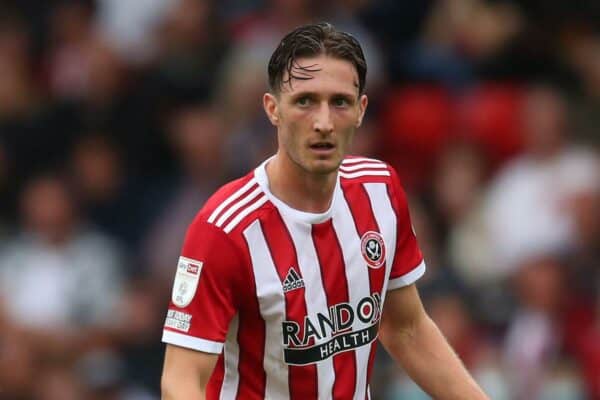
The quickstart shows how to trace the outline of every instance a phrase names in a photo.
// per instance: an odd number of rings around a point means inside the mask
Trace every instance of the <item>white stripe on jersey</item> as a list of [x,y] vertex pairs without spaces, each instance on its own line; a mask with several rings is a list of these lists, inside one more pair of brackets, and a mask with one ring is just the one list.
[[223,343],[203,339],[167,330],[163,330],[162,341],[164,342],[191,349],[216,354],[220,354],[223,348]]
[[340,171],[345,172],[350,172],[365,168],[365,169],[369,168],[376,169],[383,169],[387,170],[387,165],[383,163],[377,162],[379,163],[368,162],[364,162],[366,163],[358,163],[351,165],[347,166],[342,164],[340,167]]
[[343,178],[350,179],[365,176],[391,176],[390,172],[387,170],[375,170],[377,171],[370,170],[366,170],[364,171],[360,171],[351,173],[347,173],[340,171],[339,175]]
[[208,218],[208,223],[213,223],[214,221],[224,208],[228,206],[232,202],[238,198],[246,191],[252,186],[257,183],[256,179],[252,178],[243,186],[231,195],[218,206]]
[[352,164],[362,162],[375,162],[384,163],[381,161],[376,159],[364,157],[355,157],[353,158],[347,158],[342,161],[342,164]]
[[[349,302],[355,307],[361,299],[370,295],[369,277],[368,268],[356,268],[356,264],[363,265],[362,261],[357,262],[357,256],[360,261],[362,257],[360,252],[361,244],[361,240],[358,234],[351,211],[345,197],[341,196],[340,202],[332,219],[333,225],[341,246],[348,282],[348,286]],[[366,387],[367,370],[371,346],[363,346],[355,349],[356,365],[356,382],[354,400],[364,400],[364,395]],[[356,318],[352,327],[353,331],[357,331],[368,326]]]
[[237,314],[232,320],[229,327],[223,353],[224,357],[224,376],[219,399],[222,400],[229,400],[234,399],[237,393],[239,384],[239,373],[238,369],[239,359],[239,345],[237,341],[237,337],[239,324],[239,317]]
[[[381,232],[389,232],[392,234],[384,236],[386,251],[386,277],[390,277],[391,268],[393,264],[395,254],[397,237],[396,227],[397,225],[397,218],[391,203],[386,183],[365,183],[363,185],[368,195],[375,218]],[[381,295],[383,304],[385,298],[388,281],[386,278]],[[409,224],[409,221],[404,222]]]
[[269,200],[267,198],[263,193],[255,203],[246,208],[237,215],[230,223],[226,225],[223,229],[225,233],[230,233],[241,221],[246,216],[260,207]]
[[218,227],[222,227],[225,221],[238,210],[243,207],[251,201],[263,191],[261,189],[258,185],[252,192],[243,197],[237,201],[227,210],[219,217],[215,224]]
[[[305,299],[308,317],[315,317],[318,312],[328,316],[328,305],[320,269],[319,262],[314,243],[312,239],[312,230],[311,225],[295,223],[282,215],[284,222],[287,227],[295,247],[300,271],[305,283]],[[327,399],[331,397],[335,376],[335,372],[333,364],[333,358],[330,357],[321,361],[316,364],[318,380],[318,399]]]
[[[245,229],[243,233],[248,246],[255,278],[258,302],[261,315],[265,318],[276,316],[265,320],[265,338],[263,367],[266,373],[265,392],[265,399],[279,399],[284,400],[289,399],[288,372],[288,366],[282,361],[281,346],[283,342],[282,322],[286,313],[285,306],[285,300],[282,285],[260,225],[260,221],[256,220]],[[270,293],[269,297],[264,295]]]

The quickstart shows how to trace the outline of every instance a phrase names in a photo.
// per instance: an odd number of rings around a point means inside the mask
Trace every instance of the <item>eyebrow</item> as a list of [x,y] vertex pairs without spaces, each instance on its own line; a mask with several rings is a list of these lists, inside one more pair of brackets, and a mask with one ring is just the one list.
[[[306,97],[317,98],[321,96],[319,93],[311,91],[302,91],[291,95],[292,100],[293,99],[297,99],[302,97]],[[327,97],[336,98],[341,97],[350,99],[354,99],[358,96],[353,93],[345,92],[334,92],[329,96]]]

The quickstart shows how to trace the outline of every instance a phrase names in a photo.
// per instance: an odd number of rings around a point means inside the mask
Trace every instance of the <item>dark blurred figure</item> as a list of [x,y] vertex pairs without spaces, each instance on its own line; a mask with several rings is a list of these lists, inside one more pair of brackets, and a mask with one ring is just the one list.
[[546,398],[554,390],[553,398],[577,399],[583,397],[583,387],[577,376],[577,372],[571,360],[566,358],[561,345],[562,337],[562,320],[569,295],[569,289],[566,283],[566,268],[557,258],[547,253],[523,262],[515,273],[513,281],[518,305],[507,332],[504,351],[505,361],[515,399]]
[[38,360],[37,355],[21,332],[12,322],[8,320],[4,309],[4,305],[0,305],[0,388],[0,400],[27,400],[31,399],[32,384],[40,372],[37,365]]
[[86,398],[81,384],[73,370],[71,361],[54,361],[47,362],[37,366],[36,378],[32,380],[33,393],[32,400],[52,400],[56,399],[67,400],[80,400]]
[[158,217],[152,224],[142,244],[141,253],[142,262],[156,278],[170,289],[172,278],[172,268],[180,253],[180,247],[190,220],[210,194],[226,176],[223,122],[219,114],[210,103],[196,102],[178,107],[172,114],[167,123],[168,140],[180,165],[181,174],[172,178],[172,182],[165,193],[169,196],[163,200],[165,207]]
[[118,353],[112,355],[119,358],[119,385],[128,385],[136,392],[159,394],[160,377],[162,366],[164,347],[160,341],[164,320],[162,314],[155,312],[164,305],[164,285],[169,283],[150,279],[138,278],[130,281],[126,288],[125,294],[119,308],[123,319],[129,322],[120,325],[118,332],[118,346],[114,348]]
[[[564,319],[564,339],[566,348],[579,362],[587,387],[590,398],[595,400],[600,398],[600,240],[600,181],[589,190],[582,191],[574,195],[568,205],[574,216],[576,239],[571,247],[563,257],[567,270],[571,291],[569,299],[569,307]],[[595,166],[600,171],[600,162]]]
[[62,358],[111,339],[111,332],[120,322],[116,311],[122,294],[123,282],[122,271],[123,255],[116,243],[96,231],[87,228],[78,217],[76,205],[63,179],[53,174],[46,174],[30,181],[21,195],[22,232],[3,247],[0,253],[0,301],[9,329],[15,329],[25,339],[24,343],[36,356]]
[[39,98],[38,89],[33,78],[33,67],[30,55],[30,40],[25,22],[9,9],[0,8],[0,144],[3,156],[2,165],[2,186],[8,191],[2,200],[8,208],[2,208],[2,213],[9,214],[14,223],[15,203],[14,197],[19,188],[32,173],[57,161],[64,152],[60,150],[65,143],[60,136],[56,137],[49,133],[52,129],[49,116]]
[[[133,177],[129,176],[128,171],[123,165],[122,156],[119,149],[109,135],[100,133],[90,133],[81,135],[75,142],[70,161],[74,189],[80,203],[81,210],[87,217],[89,221],[105,232],[124,243],[131,249],[135,248],[147,226],[147,215],[156,207],[146,200],[145,191],[143,185]],[[133,266],[129,267],[128,272],[134,272]]]
[[435,214],[439,219],[436,229],[437,235],[441,237],[442,243],[447,243],[447,236],[451,228],[464,222],[470,213],[479,205],[484,189],[484,184],[487,177],[487,165],[484,155],[481,150],[476,144],[466,141],[457,141],[447,144],[438,160],[432,183],[433,189],[433,199]]
[[125,366],[121,357],[117,352],[109,349],[101,349],[83,354],[74,364],[75,375],[81,383],[83,394],[81,398],[88,400],[157,400],[158,398],[142,388],[131,384],[127,381],[127,377],[125,373]]

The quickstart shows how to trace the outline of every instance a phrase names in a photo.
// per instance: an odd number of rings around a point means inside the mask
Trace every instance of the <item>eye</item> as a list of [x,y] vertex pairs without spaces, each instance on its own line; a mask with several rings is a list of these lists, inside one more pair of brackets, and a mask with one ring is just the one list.
[[333,105],[336,107],[346,107],[349,105],[349,101],[346,99],[342,97],[338,97],[333,100]]
[[309,97],[305,96],[303,97],[301,97],[296,100],[296,104],[301,107],[306,107],[310,105],[311,104],[311,100]]

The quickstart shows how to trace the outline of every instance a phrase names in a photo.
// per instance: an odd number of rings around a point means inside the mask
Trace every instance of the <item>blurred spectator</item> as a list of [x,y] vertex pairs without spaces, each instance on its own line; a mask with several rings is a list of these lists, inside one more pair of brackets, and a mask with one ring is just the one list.
[[432,183],[435,210],[437,215],[441,220],[437,227],[438,235],[444,237],[452,227],[462,223],[480,201],[487,175],[487,167],[484,155],[477,145],[464,141],[457,141],[448,144],[440,155]]
[[30,399],[32,388],[32,384],[37,376],[41,375],[37,364],[38,360],[35,351],[29,345],[26,338],[19,332],[7,318],[4,308],[4,303],[0,307],[0,386],[2,389],[0,392],[0,399],[5,400],[26,400]]
[[135,1],[105,0],[97,0],[98,10],[96,17],[96,24],[99,31],[113,49],[115,49],[124,60],[132,64],[139,64],[147,62],[156,54],[157,47],[156,28],[164,21],[165,15],[178,3],[182,0],[139,0]]
[[123,367],[120,376],[121,386],[131,386],[137,392],[159,393],[160,379],[162,368],[164,345],[160,342],[161,330],[164,323],[164,316],[155,311],[164,305],[168,298],[164,290],[165,284],[170,285],[170,281],[146,278],[133,278],[127,286],[119,309],[122,320],[129,322],[118,327],[118,345],[114,349],[113,357],[119,357]]
[[506,336],[505,349],[505,361],[515,399],[539,398],[544,399],[578,399],[585,398],[585,388],[571,357],[565,351],[564,343],[568,338],[570,327],[563,322],[570,317],[569,301],[572,294],[567,284],[565,265],[556,258],[548,255],[531,259],[520,266],[514,278],[515,290],[517,294],[518,306]]
[[219,68],[228,48],[225,31],[217,18],[214,2],[210,1],[180,0],[170,0],[171,5],[167,8],[164,16],[155,31],[156,42],[159,46],[158,51],[158,59],[152,73],[166,89],[172,92],[208,97],[213,94],[215,82],[215,76],[219,74]]
[[524,260],[539,253],[565,251],[575,239],[573,212],[568,208],[575,195],[595,190],[600,183],[596,154],[573,147],[566,136],[567,125],[565,104],[559,93],[549,87],[539,86],[530,89],[524,111],[525,135],[525,153],[505,166],[491,185],[485,205],[483,217],[491,258],[481,268],[493,268],[496,276],[505,276]]
[[516,35],[522,27],[522,19],[518,8],[512,2],[487,2],[474,0],[444,1],[432,2],[432,9],[427,19],[423,22],[421,37],[411,44],[396,51],[392,58],[393,67],[403,76],[412,80],[441,82],[449,86],[457,87],[466,84],[473,78],[476,67],[495,55],[506,45],[507,41]]
[[48,86],[51,93],[61,99],[77,100],[83,97],[88,89],[89,83],[89,60],[90,54],[88,46],[92,36],[91,20],[93,11],[88,3],[80,2],[66,2],[62,1],[52,11],[49,21],[51,29],[50,46],[47,63]]
[[159,216],[153,223],[142,243],[141,254],[147,268],[161,282],[170,287],[172,280],[172,266],[179,256],[181,244],[190,221],[223,178],[225,161],[223,122],[211,104],[201,104],[193,103],[177,109],[169,120],[167,129],[169,140],[180,163],[182,172],[181,176],[168,191],[169,197],[165,202],[166,206]]
[[5,245],[0,254],[0,302],[6,313],[6,321],[28,337],[32,348],[45,354],[64,355],[104,340],[105,334],[119,323],[114,314],[120,298],[123,284],[121,270],[124,261],[123,256],[116,244],[98,232],[86,228],[78,218],[74,202],[63,180],[54,175],[45,175],[30,181],[21,196],[23,232]]
[[[152,209],[144,199],[146,192],[140,183],[128,175],[123,163],[119,149],[109,135],[98,133],[87,133],[77,138],[73,148],[70,162],[72,179],[75,193],[80,203],[81,210],[89,220],[104,232],[132,247],[136,246],[144,231],[147,227],[147,215]],[[129,267],[127,272],[133,272],[133,268]]]
[[110,350],[104,349],[89,352],[83,355],[74,365],[74,369],[83,387],[83,394],[81,398],[89,400],[153,400],[158,399],[158,396],[154,396],[142,388],[130,385],[127,382],[123,363],[119,356],[116,352]]
[[48,365],[42,365],[41,372],[33,381],[34,390],[32,400],[49,400],[53,399],[78,400],[84,398],[84,394],[83,389],[72,370],[70,363],[62,362],[55,362]]

